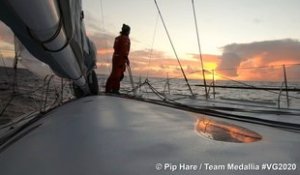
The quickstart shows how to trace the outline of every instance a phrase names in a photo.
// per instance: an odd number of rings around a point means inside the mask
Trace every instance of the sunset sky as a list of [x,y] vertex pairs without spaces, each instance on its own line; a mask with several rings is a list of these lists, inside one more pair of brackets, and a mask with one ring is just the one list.
[[[292,80],[300,81],[300,25],[299,21],[300,15],[300,0],[232,0],[228,1],[210,0],[195,0],[201,46],[204,62],[204,68],[208,70],[214,70],[217,72],[216,79],[228,78],[240,80],[282,80],[282,64],[287,64],[288,78]],[[163,27],[153,0],[83,0],[83,6],[85,13],[85,20],[88,36],[96,43],[98,72],[108,74],[110,70],[111,56],[113,52],[112,47],[115,38],[118,34],[123,23],[131,25],[131,48],[130,59],[134,75],[167,77],[165,76],[182,78],[181,72]],[[177,52],[188,78],[201,78],[201,64],[199,57],[191,0],[157,0]],[[10,33],[4,25],[0,23],[0,48],[4,50],[11,47],[11,41],[6,35]],[[206,77],[211,78],[208,72]]]

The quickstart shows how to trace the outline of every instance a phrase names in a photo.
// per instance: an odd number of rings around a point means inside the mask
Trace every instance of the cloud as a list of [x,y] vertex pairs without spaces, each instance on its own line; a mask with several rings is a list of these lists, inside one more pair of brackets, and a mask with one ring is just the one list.
[[7,27],[1,20],[0,22],[0,53],[3,57],[8,58],[12,58],[14,55],[14,46],[13,44],[14,40],[14,36],[12,32],[9,27]]
[[291,80],[293,80],[300,81],[299,74],[300,76],[300,65],[294,65],[287,67],[286,71],[287,73],[287,77],[288,81]]
[[[202,54],[203,63],[204,62],[218,62],[220,61],[219,56],[215,55],[207,54]],[[200,58],[199,54],[190,53],[187,55],[190,55],[192,59],[196,60],[200,60]]]
[[88,36],[94,43],[96,45],[97,51],[98,54],[107,55],[111,55],[113,51],[112,46],[113,48],[114,38],[116,37],[108,34],[97,32],[93,33],[88,34]]
[[[111,56],[113,52],[113,46],[114,40],[117,34],[113,34],[105,29],[105,27],[102,21],[96,18],[97,17],[88,11],[85,11],[85,16],[84,21],[86,29],[87,37],[88,35],[89,39],[93,41],[96,46],[97,50],[97,57],[98,61],[104,61],[108,59],[106,58],[111,57]],[[104,60],[102,59],[105,58]]]
[[253,21],[255,24],[259,24],[263,22],[263,20],[259,18],[254,18]]
[[[218,69],[221,70],[222,74],[232,77],[234,77],[238,76],[237,72],[237,68],[238,68],[242,60],[240,56],[233,52],[229,52],[227,53],[223,53],[222,57],[221,58],[220,65],[219,63]],[[234,69],[227,69],[229,68],[233,67],[232,68]]]
[[96,58],[97,70],[96,68],[97,73],[102,74],[110,74],[111,70],[111,60],[113,52],[113,46],[116,35],[110,33],[100,27],[100,22],[98,26],[95,21],[92,21],[92,16],[90,17],[86,17],[86,18],[91,20],[86,20],[87,25],[86,26],[86,31],[87,35],[91,41],[95,44],[97,52]]
[[[171,77],[182,78],[181,70],[178,63],[176,59],[170,56],[163,51],[159,50],[153,50],[151,55],[151,50],[146,49],[144,50],[137,50],[130,53],[130,58],[133,72],[139,75],[147,75],[157,77],[166,77],[168,74],[170,78]],[[199,60],[199,55],[195,54],[189,54],[192,55],[192,59],[181,59],[180,61],[183,67],[183,69],[189,78],[201,78],[201,64]],[[204,53],[203,58],[205,64],[206,70],[212,66],[216,66],[216,62],[219,60],[217,55],[205,55]],[[150,60],[150,55],[152,56]]]
[[88,11],[84,11],[84,19],[85,27],[90,29],[99,31],[104,29],[100,21]]
[[0,43],[2,47],[1,46],[2,50],[4,46],[6,48],[9,46],[7,45],[12,45],[13,43],[13,34],[11,30],[4,23],[0,21]]
[[[300,63],[300,43],[298,40],[286,39],[278,40],[256,42],[243,44],[233,44],[227,45],[223,47],[223,53],[221,57],[220,56],[221,61],[218,67],[218,72],[224,75],[232,77],[239,77],[246,80],[246,77],[253,79],[262,79],[262,76],[267,76],[268,71],[259,73],[257,69],[252,70],[246,70],[243,68],[260,67],[264,66],[267,67],[269,66],[270,71],[271,66],[286,64],[293,64]],[[274,73],[269,76],[273,77]],[[245,72],[248,72],[247,76]]]

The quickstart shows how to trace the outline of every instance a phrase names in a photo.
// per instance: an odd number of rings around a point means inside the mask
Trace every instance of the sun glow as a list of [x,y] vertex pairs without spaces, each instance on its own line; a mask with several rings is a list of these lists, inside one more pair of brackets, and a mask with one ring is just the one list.
[[[261,58],[267,54],[259,54],[247,59],[241,59],[239,64],[230,64],[230,58],[228,66],[222,69],[220,56],[216,55],[209,55],[203,54],[203,58],[205,74],[205,79],[209,81],[216,80],[225,80],[229,79],[240,80],[269,80],[275,81],[282,78],[283,69],[282,65],[286,65],[288,76],[291,77],[294,73],[288,70],[297,68],[290,66],[297,63],[297,61],[288,59],[284,60],[280,59],[276,60],[268,60]],[[169,78],[182,78],[183,75],[176,59],[163,53],[155,52],[154,56],[149,62],[149,58],[145,56],[145,52],[138,50],[137,51],[133,50],[129,55],[131,66],[133,73],[140,76],[147,75],[157,77],[166,78],[168,74]],[[203,79],[203,75],[201,63],[197,55],[190,54],[185,56],[189,59],[181,59],[181,65],[188,79]],[[98,61],[102,63],[98,68],[105,67],[106,68],[111,66],[111,56],[113,52],[113,48],[99,48],[97,51]]]
[[102,55],[112,54],[113,53],[113,49],[112,48],[106,49],[101,48],[103,49],[98,49],[97,52],[97,54]]

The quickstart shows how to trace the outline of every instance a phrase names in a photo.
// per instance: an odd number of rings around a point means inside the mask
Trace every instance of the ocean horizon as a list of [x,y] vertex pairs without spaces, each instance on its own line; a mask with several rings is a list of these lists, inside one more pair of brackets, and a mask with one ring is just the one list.
[[[283,82],[267,81],[242,81],[220,80],[216,80],[214,85],[216,86],[213,91],[212,81],[207,81],[207,89],[209,92],[209,98],[224,99],[240,100],[249,101],[260,103],[271,104],[277,104],[280,95],[280,102],[282,107],[287,107],[287,94],[285,90],[285,85]],[[149,77],[148,81],[159,93],[177,96],[191,96],[191,93],[189,89],[185,80],[181,78],[157,78]],[[290,107],[300,109],[300,82],[287,82],[288,89],[292,89],[295,91],[288,92],[289,100]],[[188,81],[194,95],[205,96],[205,89],[203,85],[203,80],[192,80],[188,80]],[[126,75],[121,83],[121,87],[120,91],[123,93],[128,93],[132,91],[132,87],[129,76]],[[107,76],[103,75],[98,75],[100,90],[105,87]],[[152,98],[148,95],[151,91],[150,88],[145,85],[136,90],[141,94],[148,94],[147,97]],[[146,77],[137,77],[133,77],[134,82],[134,86],[138,86],[146,81]],[[250,88],[248,89],[222,88],[217,86],[233,87]],[[268,90],[268,88],[274,89],[282,89],[280,90]],[[263,88],[261,89],[254,89],[256,88]],[[156,96],[153,93],[152,96]]]

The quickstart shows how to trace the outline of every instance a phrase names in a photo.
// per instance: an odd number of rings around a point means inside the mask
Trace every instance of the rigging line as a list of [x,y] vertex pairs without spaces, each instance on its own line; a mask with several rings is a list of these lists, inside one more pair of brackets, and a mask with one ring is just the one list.
[[[229,78],[220,74],[216,74],[219,76],[231,81],[235,82],[239,84],[243,84],[242,85],[254,88],[258,88],[256,86],[245,83],[240,81]],[[271,90],[264,90],[264,91],[278,95],[279,95],[279,93]],[[296,99],[300,99],[298,97],[291,96],[289,97]]]
[[[237,83],[247,86],[252,87],[256,87],[254,86],[241,81],[232,79],[232,78],[227,77],[219,73],[215,72],[214,71],[215,74],[223,78]],[[206,70],[205,71],[207,72],[211,74],[212,74],[212,71]],[[193,74],[201,71],[195,71],[193,72],[191,73]]]
[[[104,15],[103,4],[102,0],[100,0],[100,4],[101,16],[101,22],[103,32],[104,34],[105,28]],[[108,39],[104,38],[104,49],[107,49],[108,48],[107,44],[107,40]],[[103,54],[103,56],[107,63],[108,65],[109,63],[109,61],[108,56],[104,56],[106,54]],[[108,73],[109,74],[111,70],[110,67],[110,66],[107,67]],[[101,28],[100,29],[101,31]]]
[[16,91],[18,88],[18,64],[21,52],[21,47],[20,43],[15,35],[14,36],[14,42],[15,54],[13,66],[14,70],[13,79],[13,92],[17,92]]
[[159,14],[160,18],[162,22],[167,35],[170,43],[171,45],[176,58],[179,65],[182,73],[187,84],[190,92],[192,96],[194,96],[193,92],[187,78],[185,73],[182,67],[181,63],[179,59],[176,51],[172,41],[169,33],[164,20],[163,18],[160,10],[156,0],[154,0],[155,4]]
[[102,0],[100,0],[100,4],[101,14],[101,20],[103,27],[104,25],[104,15],[103,8],[103,4]]
[[[241,81],[235,80],[231,78],[227,77],[222,74],[215,72],[215,75],[217,75],[227,80],[235,82],[239,84],[240,84],[254,88],[257,88],[258,86],[251,85]],[[201,72],[201,70],[197,71],[194,71],[189,74],[193,74]],[[212,72],[207,70],[206,71],[211,74],[212,74]]]
[[10,79],[10,74],[8,73],[7,66],[4,59],[2,54],[0,50],[0,56],[2,60],[3,64],[3,67],[5,72],[8,79]]
[[162,94],[155,88],[149,83],[146,84],[149,86],[150,90],[152,90],[153,93],[160,98],[160,99],[165,100],[165,97],[162,95],[164,94]]
[[[233,68],[235,67],[229,68],[217,69],[220,70],[229,70],[244,69],[257,69],[272,68],[280,67],[281,69],[282,65],[282,63],[281,65],[272,65],[266,66],[250,67],[239,67]],[[300,63],[296,63],[294,64],[283,64],[286,66],[300,66]]]
[[154,31],[153,35],[151,48],[148,62],[148,69],[146,77],[148,79],[150,68],[150,64],[152,57],[153,53],[153,49],[155,41],[157,29],[158,24],[159,14],[157,14],[155,25]]
[[9,106],[13,100],[15,96],[13,95],[11,95],[9,99],[5,105],[4,106],[2,110],[1,108],[0,114],[0,118],[2,116]]
[[288,64],[274,65],[266,66],[250,67],[241,67],[233,68],[229,68],[217,69],[220,70],[229,70],[244,69],[258,69],[273,68],[282,68],[282,65],[289,66],[289,67],[296,66],[300,66],[300,63],[296,63],[294,64]]
[[206,99],[208,99],[208,93],[206,80],[205,76],[205,72],[204,68],[202,55],[201,48],[200,40],[199,36],[199,32],[197,22],[196,12],[195,9],[194,0],[190,0],[192,1],[193,12],[195,25],[195,28],[197,36],[197,40],[199,53],[199,57],[201,62],[202,72],[203,80],[205,89]]
[[[239,69],[243,70],[250,69],[264,69],[271,68],[269,69],[276,68],[282,68],[282,65],[275,65],[271,66],[267,66],[253,67],[239,67],[233,68],[235,67],[229,68],[225,68],[219,69],[221,68],[215,69],[213,70],[220,71],[235,70]],[[199,70],[191,72],[189,73],[192,74],[202,72],[203,70],[203,69],[200,69]],[[300,64],[283,64],[286,66],[300,66]],[[205,68],[204,71],[209,72],[207,73],[211,73],[213,72],[209,70],[205,70]]]
[[[142,101],[165,106],[183,110],[212,116],[220,118],[224,118],[232,120],[240,121],[244,122],[257,124],[265,126],[269,126],[279,128],[285,129],[289,129],[293,131],[298,131],[299,133],[299,124],[296,124],[278,121],[262,119],[263,118],[254,117],[243,114],[233,114],[218,110],[218,108],[212,107],[207,108],[206,106],[188,106],[188,105],[177,102],[174,100],[170,99],[166,99],[162,101],[151,99],[139,98],[133,97],[134,99]],[[231,111],[237,109],[235,108],[225,108],[226,111],[227,110]],[[257,111],[253,110],[247,111],[249,110],[241,111],[246,112],[259,112]],[[133,98],[130,96],[124,96],[121,98]],[[277,111],[271,111],[271,113],[265,113],[268,114],[275,114],[273,113]],[[224,108],[221,107],[221,110],[224,110]]]
[[[251,85],[247,83],[237,80],[235,80],[226,76],[223,75],[215,72],[215,74],[229,81],[232,81],[238,84],[245,85],[243,86],[254,88],[258,88],[257,86]],[[264,91],[278,95],[280,93],[270,90],[262,90]],[[288,96],[291,98],[296,99],[300,99],[300,98],[293,96]],[[202,71],[195,71],[190,74],[192,74],[197,73]],[[207,72],[212,74],[212,72],[208,70],[204,70],[206,71],[207,71]],[[285,96],[284,94],[283,96]]]
[[16,125],[25,120],[28,119],[32,118],[36,112],[37,111],[33,111],[27,114],[26,115],[26,116],[20,118],[16,118],[19,120],[13,121],[12,122],[2,125],[1,124],[0,131],[7,128],[12,127],[10,128],[15,128],[15,124]]

